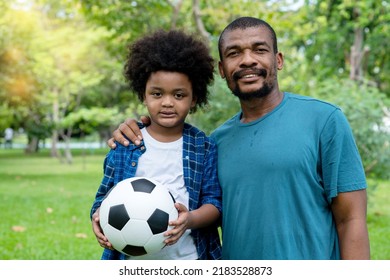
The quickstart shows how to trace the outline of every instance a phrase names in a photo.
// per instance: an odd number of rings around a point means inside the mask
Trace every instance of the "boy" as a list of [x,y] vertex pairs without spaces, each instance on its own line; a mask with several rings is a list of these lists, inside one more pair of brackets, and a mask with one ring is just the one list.
[[174,197],[179,215],[178,220],[169,222],[174,228],[167,232],[166,246],[158,253],[145,256],[150,259],[221,259],[221,247],[217,229],[221,214],[221,191],[217,177],[217,150],[214,142],[201,131],[185,122],[186,115],[207,103],[208,86],[213,80],[213,60],[207,47],[200,41],[180,31],[158,31],[153,34],[140,39],[132,45],[126,61],[124,74],[132,89],[146,106],[151,117],[151,124],[142,130],[144,136],[142,146],[130,145],[126,147],[118,144],[117,149],[109,151],[104,163],[104,176],[91,210],[91,214],[93,230],[101,246],[105,248],[102,259],[137,259],[122,254],[114,250],[104,235],[99,225],[99,207],[106,193],[120,181],[132,177],[147,177],[155,179],[167,187]]

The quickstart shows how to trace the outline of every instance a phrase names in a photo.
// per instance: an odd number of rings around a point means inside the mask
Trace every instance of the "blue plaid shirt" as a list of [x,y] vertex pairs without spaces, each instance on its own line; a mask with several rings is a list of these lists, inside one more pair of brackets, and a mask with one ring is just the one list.
[[[206,136],[204,132],[186,123],[183,130],[183,171],[185,184],[189,193],[189,211],[194,210],[205,204],[213,204],[222,214],[221,195],[221,190],[217,176],[217,150],[215,142]],[[90,217],[100,206],[102,201],[109,190],[119,182],[125,179],[130,178],[135,176],[137,166],[139,157],[145,152],[146,148],[143,143],[139,146],[132,144],[126,147],[117,143],[117,148],[109,152],[104,161],[104,176],[95,198],[90,214]],[[199,259],[221,259],[221,244],[217,228],[220,223],[221,218],[218,222],[208,227],[199,229],[193,229],[191,233],[197,249]],[[118,251],[105,249],[101,258],[107,260],[118,259],[124,259],[127,257]]]

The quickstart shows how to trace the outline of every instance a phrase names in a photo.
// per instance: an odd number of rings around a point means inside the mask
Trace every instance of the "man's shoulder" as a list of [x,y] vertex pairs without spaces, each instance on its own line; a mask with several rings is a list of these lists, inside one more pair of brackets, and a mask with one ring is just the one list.
[[239,121],[241,113],[241,111],[239,112],[227,120],[218,127],[211,133],[210,137],[214,139],[217,139],[220,135],[232,130],[231,129],[232,127],[237,125],[237,121]]
[[314,97],[296,94],[295,93],[285,92],[286,96],[287,99],[291,102],[298,103],[304,106],[321,108],[331,110],[339,109],[340,108],[336,105],[330,102]]

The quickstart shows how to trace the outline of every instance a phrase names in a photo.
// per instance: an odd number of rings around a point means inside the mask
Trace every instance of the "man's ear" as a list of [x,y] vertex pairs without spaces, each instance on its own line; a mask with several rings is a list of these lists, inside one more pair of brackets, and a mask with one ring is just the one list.
[[218,63],[218,67],[220,75],[222,79],[225,79],[225,74],[223,70],[222,63],[220,60]]
[[280,52],[279,51],[276,55],[277,64],[277,68],[278,70],[282,70],[283,69],[284,61],[284,57],[282,53]]

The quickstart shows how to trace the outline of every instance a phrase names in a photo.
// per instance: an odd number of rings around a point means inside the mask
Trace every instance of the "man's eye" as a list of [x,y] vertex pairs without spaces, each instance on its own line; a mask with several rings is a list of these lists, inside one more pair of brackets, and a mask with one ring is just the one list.
[[260,48],[256,50],[258,53],[263,53],[267,51],[267,50],[263,48]]
[[238,53],[238,51],[229,51],[231,52],[227,53],[227,57],[233,57],[237,55]]

